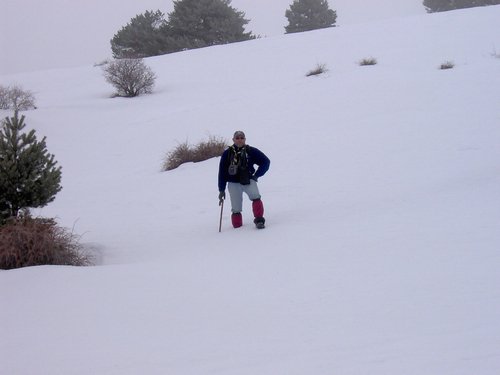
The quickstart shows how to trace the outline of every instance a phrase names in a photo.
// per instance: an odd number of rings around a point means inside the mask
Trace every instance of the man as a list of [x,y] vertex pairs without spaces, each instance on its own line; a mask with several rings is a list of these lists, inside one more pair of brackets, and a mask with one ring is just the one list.
[[[246,138],[244,132],[240,131],[235,131],[233,138],[233,145],[225,150],[220,160],[218,179],[219,195],[219,201],[225,200],[225,190],[227,185],[230,196],[232,211],[231,220],[234,228],[241,227],[243,223],[241,214],[243,201],[243,192],[247,194],[252,203],[252,208],[254,216],[254,222],[257,228],[261,229],[265,227],[264,209],[257,183],[258,178],[262,176],[268,171],[270,164],[269,158],[257,148],[246,145]],[[256,170],[254,165],[258,165]]]

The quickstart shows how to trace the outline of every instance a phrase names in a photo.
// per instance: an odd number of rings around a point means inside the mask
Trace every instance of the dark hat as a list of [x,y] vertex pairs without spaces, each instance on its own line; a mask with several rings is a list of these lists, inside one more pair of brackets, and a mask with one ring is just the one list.
[[233,136],[233,138],[242,137],[242,138],[246,138],[245,135],[246,134],[242,131],[236,131]]

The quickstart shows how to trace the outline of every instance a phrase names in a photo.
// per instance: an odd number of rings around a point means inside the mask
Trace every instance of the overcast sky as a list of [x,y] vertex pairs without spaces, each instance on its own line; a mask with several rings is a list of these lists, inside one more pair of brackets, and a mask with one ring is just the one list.
[[[110,41],[115,33],[135,16],[148,10],[161,10],[166,14],[174,8],[171,0],[0,0],[0,75],[27,71],[92,64],[111,57]],[[338,26],[388,17],[401,16],[425,13],[421,0],[329,0],[330,7],[338,12]],[[246,18],[252,20],[246,30],[262,36],[271,36],[283,34],[287,21],[283,14],[294,0],[232,0],[232,6],[246,13]]]

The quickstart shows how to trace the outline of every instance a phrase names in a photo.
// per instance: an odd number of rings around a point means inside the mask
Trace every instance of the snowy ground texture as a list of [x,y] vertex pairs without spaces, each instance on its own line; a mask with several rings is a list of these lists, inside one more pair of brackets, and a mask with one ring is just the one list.
[[[98,267],[38,267],[0,272],[0,357],[0,373],[7,375],[126,375],[130,374],[221,375],[498,375],[500,369],[500,57],[500,5],[439,14],[389,19],[180,53],[145,60],[159,76],[154,94],[133,99],[110,98],[113,89],[105,83],[100,68],[90,67],[1,76],[2,84],[17,83],[36,92],[39,109],[26,113],[28,126],[35,128],[63,168],[63,191],[39,215],[58,217],[60,224],[83,234],[82,240],[100,254]],[[260,232],[253,227],[249,201],[244,204],[244,228],[232,230],[226,206],[222,233],[218,233],[217,159],[182,166],[172,172],[159,172],[164,154],[185,140],[195,143],[212,135],[230,137],[237,128],[246,131],[248,143],[262,149],[272,160],[270,172],[260,180],[268,227]],[[330,69],[325,75],[306,78],[305,74],[319,63]],[[363,68],[356,63],[367,56],[377,58],[378,65]],[[456,68],[442,71],[438,66],[451,59]]]

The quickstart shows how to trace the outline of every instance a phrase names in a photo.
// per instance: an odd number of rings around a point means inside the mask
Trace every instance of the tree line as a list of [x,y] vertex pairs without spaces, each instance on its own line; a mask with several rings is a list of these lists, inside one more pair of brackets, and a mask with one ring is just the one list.
[[[130,58],[142,58],[197,48],[250,40],[258,37],[244,30],[249,21],[245,17],[245,13],[231,6],[231,0],[179,0],[173,2],[174,10],[166,16],[161,10],[153,11],[147,11],[132,18],[127,25],[121,28],[114,36],[111,41],[112,56],[117,59]],[[330,9],[327,0],[295,0],[286,12],[286,16],[289,20],[289,25],[285,28],[287,33],[299,32],[335,26],[336,18],[336,12]]]
[[497,5],[500,4],[500,0],[424,0],[423,3],[424,6],[429,13],[448,11],[458,9],[469,8],[481,6]]
[[[231,6],[231,0],[178,0],[173,2],[174,10],[166,16],[161,10],[147,11],[132,18],[128,24],[120,29],[111,40],[111,46],[113,57],[117,59],[132,58],[142,58],[197,48],[250,40],[258,37],[244,30],[249,21],[245,17],[245,13]],[[331,9],[327,0],[294,0],[285,12],[288,23],[285,27],[285,33],[291,33],[307,31],[335,26],[337,17],[336,11]],[[423,0],[423,5],[429,13],[480,6],[500,4],[500,0]]]

